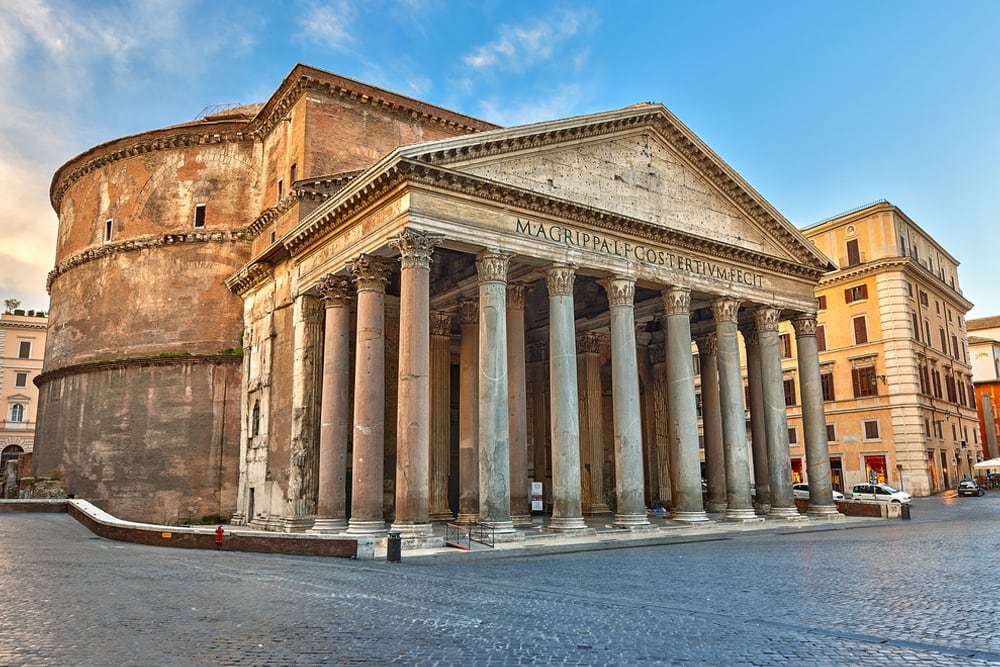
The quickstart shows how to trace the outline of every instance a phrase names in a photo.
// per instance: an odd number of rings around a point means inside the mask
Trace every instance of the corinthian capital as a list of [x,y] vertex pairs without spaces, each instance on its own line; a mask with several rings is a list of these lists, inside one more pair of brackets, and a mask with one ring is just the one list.
[[546,270],[547,287],[550,295],[555,296],[572,296],[573,292],[573,285],[575,277],[575,266],[564,264],[554,264],[549,266]]
[[691,298],[689,289],[677,287],[670,287],[663,294],[663,302],[666,315],[683,315],[690,316],[690,308]]
[[755,321],[758,332],[762,332],[766,331],[777,332],[779,327],[781,309],[768,306],[760,306],[754,311]]
[[723,322],[736,322],[740,304],[738,300],[724,297],[720,297],[713,302],[712,307],[714,318],[716,323]]
[[709,357],[718,356],[718,343],[716,334],[714,332],[698,336],[695,339],[696,344],[700,355]]
[[525,305],[525,297],[530,288],[521,283],[508,284],[507,291],[507,306],[508,310],[523,310]]
[[506,282],[509,263],[512,253],[494,249],[484,249],[477,254],[477,259],[476,263],[478,272],[478,278],[480,283],[489,282]]
[[451,332],[451,328],[453,316],[451,312],[435,311],[430,312],[430,324],[431,334],[435,336],[449,336]]
[[321,280],[318,287],[321,294],[321,298],[327,308],[342,307],[349,307],[354,298],[354,291],[350,277],[331,274],[327,274]]
[[440,243],[442,236],[411,229],[405,229],[396,236],[389,240],[389,245],[399,251],[401,267],[405,269],[413,267],[429,268],[434,247]]
[[351,263],[349,269],[355,278],[355,282],[358,291],[384,291],[392,267],[388,261],[378,256],[363,254]]
[[479,305],[478,301],[462,301],[458,303],[460,324],[476,324],[479,320]]
[[796,337],[811,336],[816,336],[817,328],[817,320],[815,315],[801,315],[792,319],[792,323]]
[[630,306],[634,304],[635,284],[635,279],[627,277],[613,277],[600,281],[600,283],[606,292],[610,306]]

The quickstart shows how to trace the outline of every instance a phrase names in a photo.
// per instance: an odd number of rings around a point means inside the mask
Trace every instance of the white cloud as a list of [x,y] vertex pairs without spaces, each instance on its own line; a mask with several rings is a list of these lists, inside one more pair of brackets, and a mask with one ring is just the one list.
[[307,13],[298,21],[302,31],[302,37],[319,45],[335,50],[346,50],[354,44],[355,39],[352,33],[356,16],[355,8],[344,0],[325,5],[312,5]]
[[551,59],[553,55],[562,44],[579,33],[591,19],[590,12],[571,12],[567,11],[547,19],[537,19],[522,25],[500,25],[497,39],[478,47],[463,57],[463,63],[475,69],[485,69],[495,66],[501,66],[517,70]]
[[508,99],[502,102],[495,98],[483,99],[478,102],[482,117],[503,126],[513,126],[554,119],[573,114],[579,106],[583,91],[579,85],[569,84],[554,88],[547,98],[534,98],[530,103],[511,106]]

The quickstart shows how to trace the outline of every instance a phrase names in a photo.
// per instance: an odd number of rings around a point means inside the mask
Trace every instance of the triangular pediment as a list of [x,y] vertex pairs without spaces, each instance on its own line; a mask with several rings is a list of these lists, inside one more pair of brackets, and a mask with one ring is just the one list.
[[748,251],[824,269],[829,263],[802,234],[660,104],[643,104],[612,112],[493,131],[401,149],[402,156],[519,189],[609,213],[695,237],[706,238]]

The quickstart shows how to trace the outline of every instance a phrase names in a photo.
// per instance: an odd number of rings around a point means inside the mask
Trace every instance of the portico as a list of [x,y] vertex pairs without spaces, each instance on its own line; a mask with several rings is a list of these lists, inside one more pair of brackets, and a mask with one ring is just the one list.
[[[568,533],[588,531],[583,515],[605,515],[614,527],[641,531],[652,525],[646,510],[655,499],[669,504],[669,522],[702,523],[712,511],[733,522],[799,518],[792,497],[776,323],[785,318],[795,322],[799,355],[817,359],[801,367],[810,481],[818,485],[810,515],[836,513],[821,480],[829,478],[816,347],[814,286],[829,264],[790,224],[661,105],[647,104],[586,117],[487,132],[399,149],[351,180],[281,240],[283,253],[247,266],[242,286],[251,341],[274,345],[260,333],[272,311],[259,306],[264,292],[286,290],[289,299],[323,297],[324,326],[313,325],[313,357],[288,369],[304,375],[292,384],[317,387],[293,395],[292,415],[322,415],[315,429],[297,421],[303,469],[293,474],[302,503],[270,497],[269,511],[318,530],[380,535],[390,526],[412,545],[431,538],[430,522],[450,519],[488,525],[500,540],[520,540],[519,526],[530,525],[529,483],[543,482],[545,510],[533,518],[547,530]],[[754,505],[750,485],[767,470],[768,503]],[[702,433],[708,474],[708,504],[702,494]],[[245,479],[240,488],[270,488],[265,480]],[[698,387],[692,358],[696,341],[701,373]]]

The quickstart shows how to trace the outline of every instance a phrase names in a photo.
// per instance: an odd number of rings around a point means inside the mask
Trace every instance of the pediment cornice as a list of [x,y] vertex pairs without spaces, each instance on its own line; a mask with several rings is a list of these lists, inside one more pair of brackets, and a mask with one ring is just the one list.
[[403,155],[425,163],[445,166],[463,162],[487,159],[526,150],[556,146],[563,143],[648,129],[654,132],[682,156],[687,163],[711,183],[749,218],[758,224],[782,246],[790,250],[799,262],[814,265],[825,271],[833,267],[828,260],[788,221],[701,140],[661,104],[642,104],[610,112],[483,133],[404,149]]

